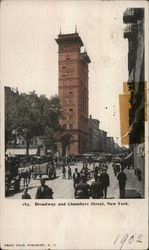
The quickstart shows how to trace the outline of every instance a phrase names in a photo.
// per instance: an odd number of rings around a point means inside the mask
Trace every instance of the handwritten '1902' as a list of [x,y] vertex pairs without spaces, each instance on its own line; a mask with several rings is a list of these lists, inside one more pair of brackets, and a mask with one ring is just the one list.
[[118,246],[120,250],[122,249],[124,245],[128,244],[130,245],[134,243],[143,243],[143,234],[140,234],[136,236],[134,235],[129,235],[128,233],[123,236],[118,235],[113,243],[113,245]]

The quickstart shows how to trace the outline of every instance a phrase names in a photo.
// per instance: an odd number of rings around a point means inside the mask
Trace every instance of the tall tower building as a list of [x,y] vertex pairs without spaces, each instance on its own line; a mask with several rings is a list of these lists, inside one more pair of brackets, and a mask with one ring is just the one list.
[[59,48],[59,66],[59,99],[61,110],[61,115],[59,119],[59,123],[63,129],[58,135],[59,142],[58,147],[59,155],[67,155],[65,154],[74,155],[81,154],[87,151],[88,129],[88,65],[91,61],[85,50],[82,54],[81,51],[81,47],[83,46],[83,42],[77,32],[70,34],[59,34],[56,40],[58,44]]

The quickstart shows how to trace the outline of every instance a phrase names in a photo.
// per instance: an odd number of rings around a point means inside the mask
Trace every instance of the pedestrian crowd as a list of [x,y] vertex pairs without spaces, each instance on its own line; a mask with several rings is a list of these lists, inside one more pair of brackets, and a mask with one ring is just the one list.
[[77,167],[75,170],[75,174],[74,172],[73,177],[74,189],[75,189],[74,193],[74,197],[77,199],[89,199],[90,197],[93,199],[107,198],[107,189],[110,184],[109,177],[107,170],[105,167],[101,170],[97,169],[97,167],[95,167],[93,171],[94,181],[93,181],[90,186],[87,182],[88,180],[89,177],[90,179],[89,172],[87,166],[83,166],[79,174]]
[[[107,172],[108,168],[108,164],[104,163],[99,163],[98,165],[94,163],[93,164],[93,170],[90,169],[87,162],[83,162],[83,166],[80,172],[76,166],[74,173],[72,175],[72,170],[70,165],[68,163],[68,166],[63,165],[62,168],[62,179],[64,179],[68,178],[68,180],[72,180],[73,181],[74,193],[74,198],[77,199],[106,199],[107,197],[107,192],[108,188],[110,185],[110,178],[108,173]],[[114,174],[117,179],[119,184],[120,198],[125,198],[125,190],[127,178],[126,174],[124,173],[124,169],[120,164],[114,163],[113,164],[113,170]],[[37,189],[35,197],[35,199],[53,199],[53,195],[54,193],[52,189],[44,183],[47,181],[43,178],[41,178],[40,181],[40,185]],[[23,192],[22,199],[31,199],[31,197],[28,193],[28,187],[25,187]],[[91,178],[95,178],[94,179],[91,183]],[[90,179],[90,185],[88,182]]]

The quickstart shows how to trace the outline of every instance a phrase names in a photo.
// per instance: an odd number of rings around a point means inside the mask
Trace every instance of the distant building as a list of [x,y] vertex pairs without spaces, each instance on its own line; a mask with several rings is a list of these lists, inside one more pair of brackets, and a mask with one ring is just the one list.
[[99,128],[100,121],[96,119],[93,119],[91,115],[88,120],[88,151],[91,152],[107,152],[107,132]]
[[100,136],[99,127],[100,121],[96,119],[92,119],[92,116],[90,116],[90,118],[88,120],[88,151],[91,152],[95,152],[100,150],[99,145]]
[[63,156],[67,154],[72,155],[82,154],[87,151],[88,133],[88,65],[91,61],[86,51],[81,52],[81,47],[84,45],[78,33],[76,32],[71,34],[59,34],[56,40],[58,44],[59,48],[59,60],[58,64],[59,70],[59,100],[62,114],[59,120],[60,125],[63,129],[58,135],[59,140],[58,147],[59,156]]
[[[35,136],[31,139],[29,147],[29,156],[32,156],[36,155],[41,156],[47,153],[49,154],[53,154],[54,147],[53,146],[52,141],[50,146],[50,142],[48,147],[47,148],[46,141],[46,140],[44,136]],[[13,139],[7,144],[6,151],[6,155],[10,155],[15,156],[13,155],[21,156],[25,156],[26,154],[26,150],[27,146],[25,138],[23,136],[16,134],[15,135],[14,139]]]
[[107,152],[112,154],[115,153],[115,143],[113,137],[107,137]]
[[[23,136],[15,134],[15,138],[8,142],[8,143],[6,151],[6,155],[19,156],[25,156],[26,154],[26,147],[27,147],[25,138]],[[29,156],[37,155],[38,152],[40,148],[44,149],[42,141],[40,137],[35,137],[31,140],[29,148]]]
[[107,132],[103,130],[99,129],[99,146],[100,152],[107,152]]

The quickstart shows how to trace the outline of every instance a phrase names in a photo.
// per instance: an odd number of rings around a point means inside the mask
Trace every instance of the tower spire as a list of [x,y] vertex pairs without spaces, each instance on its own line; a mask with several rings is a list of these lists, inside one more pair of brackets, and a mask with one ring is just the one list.
[[75,25],[75,33],[77,33],[77,25]]
[[61,34],[61,26],[60,28],[60,36]]

